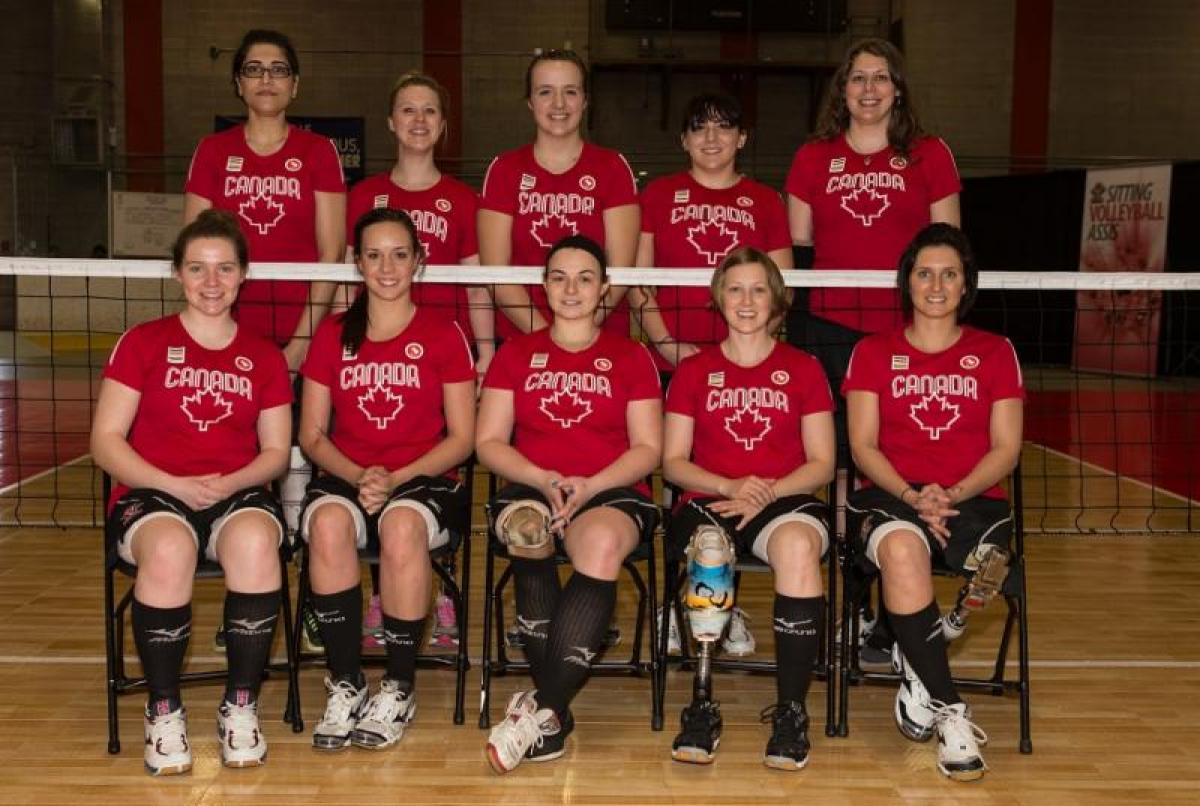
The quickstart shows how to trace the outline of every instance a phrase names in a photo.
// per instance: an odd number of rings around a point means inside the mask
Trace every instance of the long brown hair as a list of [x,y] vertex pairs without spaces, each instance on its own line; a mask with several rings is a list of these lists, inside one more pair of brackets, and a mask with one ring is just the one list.
[[812,140],[833,140],[848,130],[850,117],[845,95],[846,86],[855,58],[864,53],[882,58],[887,62],[889,74],[895,90],[895,99],[889,116],[888,135],[889,144],[896,153],[905,158],[910,157],[914,141],[925,133],[920,124],[907,81],[903,56],[895,46],[883,39],[870,38],[859,41],[851,46],[829,83],[814,135]]

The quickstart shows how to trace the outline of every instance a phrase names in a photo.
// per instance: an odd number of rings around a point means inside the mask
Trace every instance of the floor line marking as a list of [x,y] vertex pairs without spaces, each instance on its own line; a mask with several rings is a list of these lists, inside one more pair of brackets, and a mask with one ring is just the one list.
[[[1136,478],[1118,473],[1110,469],[1037,442],[1030,441],[1026,443],[1031,447],[1047,452],[1097,471],[1110,475],[1119,481],[1125,481],[1153,492],[1171,497],[1192,505],[1200,506],[1200,502],[1177,493],[1164,487],[1154,485]],[[1152,500],[1149,508],[1155,508]],[[1122,507],[1114,504],[1114,508],[1121,509]]]
[[84,454],[60,464],[46,469],[24,479],[19,480],[0,489],[0,497],[23,485],[45,477],[61,469],[79,462],[82,460],[90,457],[90,453],[84,453]]

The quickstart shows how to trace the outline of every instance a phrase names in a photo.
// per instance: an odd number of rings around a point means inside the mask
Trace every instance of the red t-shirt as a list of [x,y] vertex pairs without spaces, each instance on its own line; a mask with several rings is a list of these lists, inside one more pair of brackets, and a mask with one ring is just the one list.
[[301,370],[306,380],[322,384],[330,390],[332,417],[332,442],[347,458],[363,467],[379,464],[392,471],[405,466],[433,448],[446,432],[443,385],[475,380],[474,365],[466,338],[456,323],[441,318],[437,313],[420,308],[403,332],[384,342],[364,340],[356,354],[347,353],[342,344],[344,314],[331,315],[320,323]]
[[[932,354],[921,352],[909,343],[902,329],[863,338],[855,348],[842,386],[843,394],[860,389],[878,395],[879,419],[878,447],[895,469],[907,481],[953,486],[966,476],[991,448],[990,429],[992,404],[1003,399],[1024,398],[1022,374],[1014,349],[1005,337],[964,326],[959,340],[947,350]],[[1003,498],[1005,493],[996,485],[982,494],[988,497]]]
[[[493,160],[485,176],[480,202],[481,208],[512,216],[512,264],[516,266],[543,266],[548,249],[566,235],[583,234],[605,247],[604,210],[637,203],[636,183],[629,165],[620,153],[585,142],[579,159],[569,170],[560,174],[551,173],[540,166],[535,159],[532,144],[499,155]],[[604,328],[623,337],[629,334],[628,303],[623,301],[605,320]],[[553,320],[542,286],[526,286],[531,297],[547,322]],[[521,333],[502,311],[496,311],[496,335],[506,339]]]
[[[177,314],[135,326],[125,333],[114,347],[102,375],[141,393],[138,409],[126,439],[137,454],[156,468],[175,476],[192,476],[213,473],[230,474],[250,463],[259,453],[257,426],[261,411],[291,403],[292,393],[285,359],[275,345],[240,325],[232,342],[222,350],[210,350],[200,345],[187,332]],[[117,484],[109,501],[109,509],[129,487]]]
[[493,360],[484,381],[484,387],[512,391],[514,406],[513,446],[533,464],[566,475],[591,476],[608,466],[629,449],[626,409],[632,401],[661,398],[658,374],[645,346],[603,330],[592,346],[580,352],[568,352],[554,343],[547,328],[506,341]]
[[[930,220],[930,205],[962,190],[952,153],[941,139],[926,136],[915,141],[907,161],[895,154],[891,147],[871,155],[857,154],[841,135],[837,139],[810,141],[798,150],[786,180],[786,192],[811,206],[816,269],[895,269],[910,241]],[[809,310],[825,318],[865,332],[882,332],[902,325],[902,319],[895,289],[812,289]]]
[[[408,191],[395,184],[388,173],[381,173],[364,179],[352,188],[348,196],[346,229],[348,245],[353,248],[354,227],[360,216],[373,209],[386,208],[405,210],[412,218],[426,252],[426,263],[433,265],[456,265],[479,254],[476,231],[477,196],[472,189],[455,178],[443,175],[435,185],[423,191]],[[418,281],[413,287],[413,301],[427,309],[436,309],[442,318],[455,320],[470,339],[474,339],[470,321],[466,285],[451,283],[428,283]]]
[[[284,145],[268,157],[256,154],[245,142],[244,126],[238,126],[204,137],[195,150],[184,190],[208,200],[214,208],[228,210],[236,216],[249,243],[252,262],[316,262],[319,258],[316,231],[316,192],[342,193],[346,191],[340,161],[332,140],[291,125]],[[281,347],[291,338],[307,301],[310,283],[301,280],[277,281],[249,280],[241,288],[234,315],[249,328],[268,337]]]
[[[692,462],[703,469],[732,480],[752,474],[776,480],[794,471],[806,462],[801,429],[801,419],[810,414],[834,410],[832,396],[826,377],[817,359],[803,351],[779,342],[765,360],[753,367],[742,367],[730,361],[716,344],[680,362],[668,389],[666,411],[693,419]],[[685,491],[683,501],[702,495],[695,491]]]
[[[767,252],[791,247],[786,209],[778,193],[765,185],[743,177],[732,187],[724,189],[707,189],[686,171],[653,180],[641,194],[641,231],[654,236],[653,266],[660,268],[715,268],[733,248],[748,246]],[[727,326],[719,312],[713,310],[709,287],[667,286],[657,288],[656,301],[671,336],[678,341],[701,345],[718,343],[726,337]],[[656,354],[659,368],[670,369],[670,364]]]

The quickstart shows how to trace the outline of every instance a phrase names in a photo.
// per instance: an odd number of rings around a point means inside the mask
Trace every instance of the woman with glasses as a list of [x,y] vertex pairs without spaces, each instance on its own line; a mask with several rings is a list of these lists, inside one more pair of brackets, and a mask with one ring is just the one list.
[[[249,241],[251,259],[256,262],[339,262],[345,251],[345,185],[337,152],[331,140],[289,124],[285,113],[299,90],[299,62],[294,46],[285,34],[269,30],[247,31],[232,60],[233,90],[246,106],[247,122],[204,138],[196,149],[185,185],[185,221],[192,221],[200,211],[212,207],[232,211]],[[274,340],[284,351],[290,370],[298,370],[316,325],[325,312],[335,289],[331,282],[269,281],[257,279],[246,282],[234,313],[249,328]]]
[[[562,238],[574,234],[585,235],[603,246],[609,266],[633,266],[637,246],[639,214],[636,184],[631,170],[623,155],[585,141],[581,132],[588,101],[588,72],[583,60],[572,50],[551,50],[537,54],[525,71],[525,97],[536,127],[535,142],[497,156],[489,166],[483,185],[479,218],[480,257],[484,265],[542,266],[549,248]],[[498,285],[495,290],[498,335],[503,339],[544,328],[553,317],[542,288],[517,285]],[[605,329],[623,337],[629,334],[628,306],[623,301],[624,289],[610,288],[597,315],[604,320]]]

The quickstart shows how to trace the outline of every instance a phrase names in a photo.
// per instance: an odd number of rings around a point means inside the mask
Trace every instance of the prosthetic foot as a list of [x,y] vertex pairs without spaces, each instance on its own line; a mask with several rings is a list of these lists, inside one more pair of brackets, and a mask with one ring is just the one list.
[[553,541],[550,531],[551,513],[542,503],[531,500],[522,500],[508,505],[499,514],[496,520],[496,531],[499,538],[506,546],[510,555],[530,559],[540,559],[552,556],[554,549]]
[[943,617],[942,631],[946,640],[951,641],[961,636],[965,629],[967,620],[972,613],[983,609],[999,591],[1009,572],[1010,554],[1004,548],[982,542],[968,557],[963,567],[973,571],[973,575],[961,589],[955,607]]

